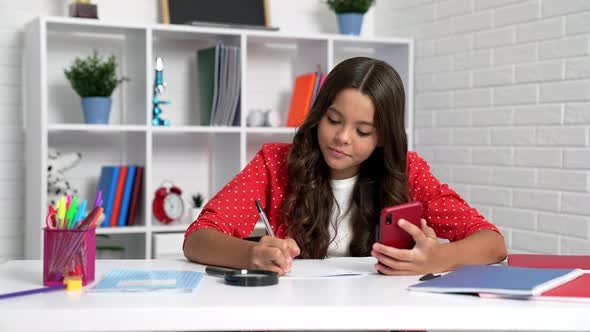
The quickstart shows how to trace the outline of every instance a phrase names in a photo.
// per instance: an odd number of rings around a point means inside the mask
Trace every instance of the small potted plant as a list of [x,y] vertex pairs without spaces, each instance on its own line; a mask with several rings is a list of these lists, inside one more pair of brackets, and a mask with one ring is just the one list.
[[124,81],[130,80],[125,77],[118,77],[116,72],[117,68],[117,64],[114,54],[105,59],[98,54],[96,50],[84,59],[76,58],[71,66],[63,71],[69,81],[72,87],[80,96],[83,110],[85,123],[92,124],[108,124],[109,116],[111,108],[111,95],[115,88]]
[[360,35],[364,15],[374,4],[376,0],[326,0],[327,5],[337,14],[339,29],[341,34]]
[[196,220],[200,213],[202,209],[203,200],[203,196],[199,193],[195,194],[197,195],[192,195],[191,197],[193,205],[192,209],[191,214],[192,221]]

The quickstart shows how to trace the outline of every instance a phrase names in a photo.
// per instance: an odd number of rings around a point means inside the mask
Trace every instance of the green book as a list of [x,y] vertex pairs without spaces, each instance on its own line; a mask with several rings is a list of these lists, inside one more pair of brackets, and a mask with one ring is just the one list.
[[197,52],[197,67],[199,84],[200,114],[200,121],[201,125],[210,125],[212,111],[215,107],[215,102],[217,89],[215,87],[217,67],[217,55],[219,47],[220,46],[210,47],[211,48],[202,49]]

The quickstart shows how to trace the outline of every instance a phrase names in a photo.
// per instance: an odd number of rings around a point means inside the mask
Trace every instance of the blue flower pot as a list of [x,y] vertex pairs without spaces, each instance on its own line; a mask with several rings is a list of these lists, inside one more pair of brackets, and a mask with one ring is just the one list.
[[86,124],[108,124],[111,107],[111,97],[83,97],[81,101],[84,114],[84,120]]
[[360,35],[361,30],[363,21],[364,14],[360,13],[344,13],[342,14],[338,14],[338,19],[339,29],[341,34],[354,35]]

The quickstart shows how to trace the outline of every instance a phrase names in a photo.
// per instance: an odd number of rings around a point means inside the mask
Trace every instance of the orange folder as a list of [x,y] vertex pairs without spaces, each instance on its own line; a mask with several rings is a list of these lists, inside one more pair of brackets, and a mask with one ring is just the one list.
[[121,203],[124,189],[124,185],[126,180],[127,166],[120,166],[120,172],[118,180],[116,192],[113,205],[113,209],[111,215],[109,223],[110,227],[117,227],[117,223],[120,211]]
[[286,124],[287,127],[297,127],[302,124],[310,108],[311,104],[316,77],[317,73],[310,73],[308,74],[300,75],[296,77],[293,93],[291,99],[289,111]]

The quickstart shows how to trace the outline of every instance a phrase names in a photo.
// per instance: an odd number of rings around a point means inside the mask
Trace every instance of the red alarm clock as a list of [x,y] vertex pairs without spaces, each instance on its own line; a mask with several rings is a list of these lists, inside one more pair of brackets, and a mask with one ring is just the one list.
[[152,206],[153,213],[157,220],[164,224],[168,224],[181,218],[185,211],[184,201],[181,195],[182,193],[181,189],[176,186],[172,185],[168,187],[162,186],[156,190]]

